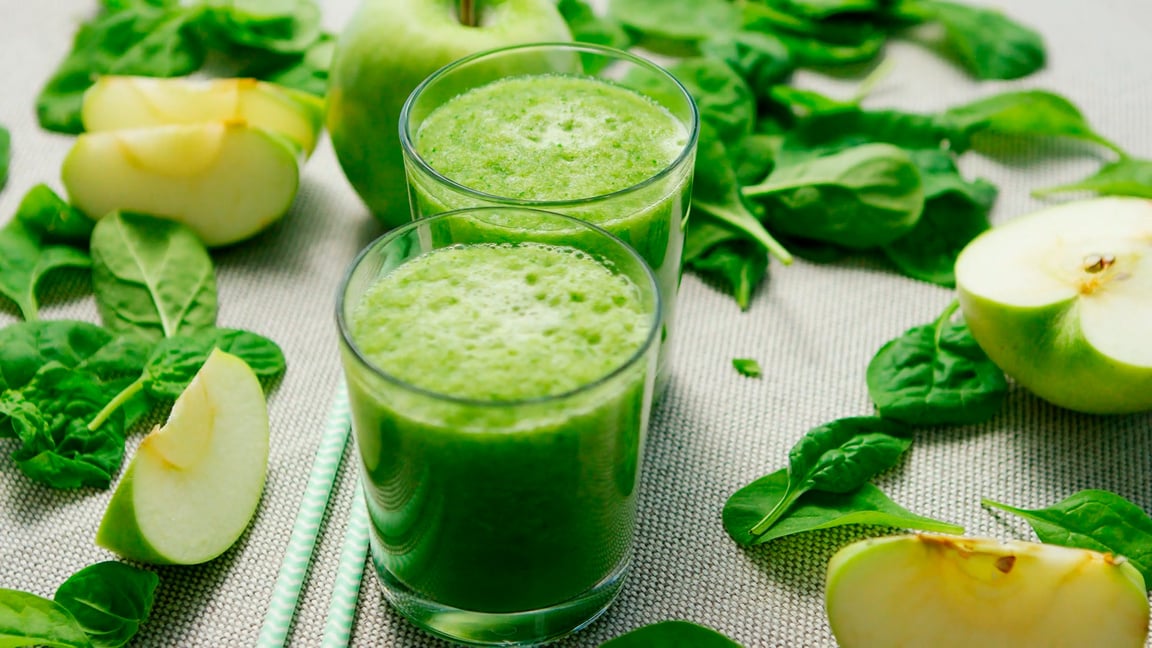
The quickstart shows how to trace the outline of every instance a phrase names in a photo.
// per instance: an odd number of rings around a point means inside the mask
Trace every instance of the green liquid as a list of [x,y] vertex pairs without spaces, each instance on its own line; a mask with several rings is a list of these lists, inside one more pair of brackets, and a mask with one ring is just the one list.
[[[672,327],[690,197],[693,155],[677,161],[690,141],[685,125],[664,107],[633,90],[592,77],[557,74],[542,74],[503,78],[468,90],[432,109],[416,129],[414,149],[438,174],[482,196],[442,182],[409,162],[408,171],[415,212],[422,217],[469,206],[526,202],[596,223],[631,245],[655,272],[662,298],[665,329]],[[659,392],[667,381],[668,333],[662,335]]]
[[[646,342],[654,315],[646,309],[636,286],[582,252],[543,244],[453,246],[435,251],[397,267],[368,289],[351,317],[350,329],[362,354],[383,371],[424,390],[472,400],[463,403],[419,392],[382,380],[363,367],[348,374],[377,564],[419,596],[446,606],[478,612],[499,613],[541,609],[580,597],[626,561],[633,527],[637,470],[644,426],[648,363],[628,364]],[[591,382],[598,386],[571,394]]]

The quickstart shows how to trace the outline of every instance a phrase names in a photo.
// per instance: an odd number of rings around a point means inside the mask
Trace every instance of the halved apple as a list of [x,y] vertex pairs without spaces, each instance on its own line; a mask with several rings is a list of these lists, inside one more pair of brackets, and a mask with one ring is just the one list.
[[867,539],[847,546],[834,555],[829,563],[826,587],[826,609],[832,633],[843,648],[911,646],[1005,648],[1073,646],[1143,647],[1147,636],[1149,604],[1142,576],[1128,561],[1110,554],[1027,542],[922,534]]
[[1083,200],[1055,206],[1011,220],[982,234],[969,243],[956,260],[955,273],[960,306],[974,338],[993,361],[1020,384],[1050,402],[1074,410],[1092,413],[1126,413],[1152,409],[1152,200],[1114,197]]
[[199,79],[184,77],[162,78],[110,75],[101,77],[83,94],[82,119],[86,132],[96,132],[166,125],[229,121],[241,121],[288,138],[299,145],[306,157],[313,152],[323,123],[325,105],[321,99],[305,93],[249,78]]
[[240,358],[215,349],[174,405],[165,426],[156,428],[143,440],[114,492],[97,532],[96,543],[128,559],[157,564],[198,564],[217,557],[235,543],[254,516],[264,487],[269,449],[269,420],[262,387],[250,367]]
[[299,184],[299,158],[281,137],[238,120],[87,133],[79,136],[63,164],[62,179],[72,205],[94,219],[116,210],[133,211],[178,221],[192,228],[208,246],[226,245],[250,237],[279,219],[291,206]]

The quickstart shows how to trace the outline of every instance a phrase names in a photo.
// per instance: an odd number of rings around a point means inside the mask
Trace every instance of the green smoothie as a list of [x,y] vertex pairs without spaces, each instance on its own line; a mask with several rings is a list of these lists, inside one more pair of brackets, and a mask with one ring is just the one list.
[[[674,320],[674,305],[679,283],[693,162],[691,155],[681,158],[690,145],[690,134],[684,123],[660,104],[634,90],[594,77],[552,73],[505,77],[468,90],[429,110],[412,133],[412,146],[426,167],[407,161],[415,215],[426,216],[457,208],[488,204],[535,204],[598,224],[631,245],[653,268],[663,297],[666,327]],[[661,375],[666,378],[664,357],[668,349],[661,347]]]
[[349,329],[361,356],[391,378],[387,380],[364,366],[347,372],[377,566],[418,596],[446,606],[474,612],[501,613],[543,609],[576,598],[622,568],[627,560],[633,528],[638,463],[646,424],[647,363],[633,361],[649,341],[655,315],[635,284],[582,251],[552,245],[524,243],[455,245],[428,252],[389,271],[370,286],[350,312]]

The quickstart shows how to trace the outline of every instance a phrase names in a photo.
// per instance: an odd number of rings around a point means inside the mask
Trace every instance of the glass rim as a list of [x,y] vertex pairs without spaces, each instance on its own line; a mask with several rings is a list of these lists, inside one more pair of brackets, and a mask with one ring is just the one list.
[[[696,148],[700,128],[699,111],[695,101],[685,86],[663,67],[648,59],[614,47],[588,43],[553,41],[509,45],[477,52],[444,65],[423,80],[406,98],[401,111],[398,124],[401,147],[410,159],[434,180],[447,185],[456,191],[487,202],[513,206],[544,209],[550,207],[579,206],[612,199],[639,191],[664,179],[682,166]],[[520,199],[484,192],[459,183],[436,170],[416,150],[412,135],[409,131],[409,117],[416,99],[433,83],[457,69],[480,59],[499,55],[506,52],[525,51],[533,49],[563,49],[596,54],[624,60],[648,69],[669,80],[684,98],[689,109],[688,138],[675,159],[659,171],[637,183],[614,191],[577,199],[547,200]]]
[[[659,345],[658,335],[663,323],[663,300],[654,271],[632,246],[605,229],[591,222],[556,212],[521,206],[481,206],[457,209],[414,220],[386,232],[369,243],[356,255],[345,270],[339,283],[336,302],[336,319],[341,341],[353,354],[358,362],[371,371],[373,375],[397,387],[430,399],[448,402],[458,406],[481,408],[501,408],[539,405],[569,399],[593,390],[613,380],[643,361],[646,355]],[[346,314],[348,287],[354,274],[370,253],[419,227],[450,218],[481,212],[497,212],[510,210],[528,212],[562,220],[591,231],[598,236],[611,240],[613,245],[621,249],[625,256],[639,265],[653,296],[649,330],[643,341],[625,360],[608,372],[591,381],[559,394],[509,400],[485,400],[456,396],[415,385],[388,372],[367,358],[356,342]],[[598,263],[605,264],[594,253],[581,250],[593,257]]]

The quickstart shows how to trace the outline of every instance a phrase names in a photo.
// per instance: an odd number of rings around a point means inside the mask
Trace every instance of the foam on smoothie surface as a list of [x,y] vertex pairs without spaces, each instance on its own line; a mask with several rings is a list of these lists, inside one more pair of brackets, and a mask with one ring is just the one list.
[[639,93],[596,78],[556,74],[504,78],[463,93],[434,110],[421,125],[415,137],[415,148],[434,170],[464,186],[490,194],[526,200],[570,200],[606,194],[636,185],[671,165],[682,151],[689,138],[685,128],[669,111]]
[[640,300],[638,288],[628,278],[615,274],[585,253],[570,248],[524,243],[516,245],[465,245],[439,249],[404,264],[381,278],[366,292],[351,319],[352,334],[363,354],[382,370],[413,385],[439,393],[477,400],[510,401],[560,394],[603,377],[625,363],[645,342],[652,316]]

